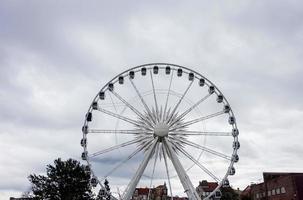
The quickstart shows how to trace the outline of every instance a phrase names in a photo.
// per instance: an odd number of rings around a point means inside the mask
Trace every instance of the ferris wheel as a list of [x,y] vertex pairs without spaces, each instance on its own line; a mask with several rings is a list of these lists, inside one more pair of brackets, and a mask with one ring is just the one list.
[[[151,198],[153,185],[167,183],[167,196],[171,198],[185,193],[190,200],[208,199],[216,194],[222,187],[229,186],[229,177],[235,174],[234,163],[238,162],[239,158],[237,152],[240,147],[238,139],[239,132],[237,126],[235,117],[230,105],[220,90],[209,80],[197,72],[188,68],[174,64],[160,63],[151,63],[131,68],[117,75],[102,87],[93,100],[85,116],[84,124],[82,128],[83,136],[80,143],[83,148],[82,159],[87,162],[92,174],[92,185],[98,188],[113,199],[130,200],[137,187],[145,187],[149,190],[147,199]],[[210,193],[201,195],[195,187],[202,180],[217,182],[217,187]],[[103,183],[106,179],[110,182],[112,193],[106,190]]]

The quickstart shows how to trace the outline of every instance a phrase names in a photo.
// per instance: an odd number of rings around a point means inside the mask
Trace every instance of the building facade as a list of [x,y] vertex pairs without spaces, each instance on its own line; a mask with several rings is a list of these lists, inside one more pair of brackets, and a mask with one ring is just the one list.
[[[216,182],[209,182],[205,180],[201,181],[200,180],[198,187],[196,187],[196,190],[199,195],[201,198],[202,199],[206,197],[215,190],[215,189],[218,185],[218,183]],[[220,191],[218,191],[209,199],[216,200],[220,200],[221,196],[222,196]]]
[[303,173],[267,173],[266,171],[263,175],[264,182],[257,184],[253,184],[246,188],[243,192],[241,196],[242,200],[249,196],[253,200],[303,200]]
[[155,188],[136,188],[133,197],[132,195],[132,200],[147,200],[149,196],[149,200],[166,200],[168,199],[167,192],[167,188],[165,183],[162,185],[160,185]]

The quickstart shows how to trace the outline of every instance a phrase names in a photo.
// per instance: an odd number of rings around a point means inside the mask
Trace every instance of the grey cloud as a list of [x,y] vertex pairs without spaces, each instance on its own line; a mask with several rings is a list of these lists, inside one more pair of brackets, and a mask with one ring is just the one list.
[[[34,1],[21,2],[13,1],[1,1],[0,6],[0,77],[1,139],[0,144],[5,147],[0,157],[2,171],[6,181],[0,181],[0,192],[26,190],[28,186],[27,176],[31,173],[43,173],[46,165],[58,157],[79,159],[81,151],[79,143],[84,115],[92,99],[100,88],[113,77],[127,68],[149,62],[165,61],[190,67],[204,75],[214,82],[229,100],[236,115],[240,133],[240,161],[236,166],[238,175],[231,179],[234,186],[244,188],[248,183],[260,180],[262,171],[287,170],[299,171],[298,166],[302,165],[300,157],[302,149],[298,141],[302,140],[302,94],[299,87],[303,85],[302,56],[302,3],[298,1],[249,1],[232,4],[228,2],[215,3],[196,1],[189,3],[172,1],[160,2],[110,1],[96,1],[90,4],[73,1],[58,2],[46,1],[42,2]],[[109,164],[117,160],[107,160]]]

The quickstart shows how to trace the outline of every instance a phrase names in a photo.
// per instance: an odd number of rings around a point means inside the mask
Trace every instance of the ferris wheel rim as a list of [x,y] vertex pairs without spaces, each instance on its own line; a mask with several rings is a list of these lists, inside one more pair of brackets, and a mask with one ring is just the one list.
[[[179,65],[168,63],[149,63],[147,64],[139,65],[128,69],[117,75],[105,84],[97,94],[93,100],[91,104],[97,100],[100,92],[104,91],[104,92],[108,90],[108,87],[110,83],[114,84],[118,82],[118,78],[121,76],[125,77],[128,76],[128,72],[132,71],[137,72],[143,67],[145,67],[149,70],[151,70],[153,66],[157,66],[162,65],[158,68],[165,68],[165,66],[176,67],[172,69],[177,70],[175,68],[179,68],[187,70],[188,72],[184,71],[184,73],[193,72],[195,75],[195,79],[197,75],[205,80],[205,85],[209,86],[213,86],[216,88],[215,89],[214,93],[218,95],[221,94],[223,95],[223,104],[226,105],[224,104],[230,105],[227,99],[215,84],[207,78],[198,72],[189,68]],[[223,184],[223,181],[226,180],[229,175],[228,172],[233,166],[235,162],[232,157],[237,154],[238,149],[234,149],[232,153],[230,164],[226,173],[222,179],[219,183],[217,188],[210,194],[214,194]],[[228,113],[228,115],[234,117],[234,113],[231,107]],[[235,121],[232,127],[238,130],[237,126],[237,122]],[[90,106],[87,112],[88,113],[92,111],[92,106]],[[235,137],[234,138],[234,142],[238,142],[238,136],[237,136]],[[85,118],[84,125],[85,127],[88,123],[88,122]],[[91,162],[90,164],[89,159],[87,159],[87,163],[91,168]],[[101,186],[102,189],[103,187],[102,183],[98,180],[100,186]],[[87,151],[87,146],[85,146],[83,151]],[[83,138],[86,138],[86,136],[83,132]],[[95,176],[94,172],[92,171],[93,176]],[[116,197],[111,196],[114,198]]]

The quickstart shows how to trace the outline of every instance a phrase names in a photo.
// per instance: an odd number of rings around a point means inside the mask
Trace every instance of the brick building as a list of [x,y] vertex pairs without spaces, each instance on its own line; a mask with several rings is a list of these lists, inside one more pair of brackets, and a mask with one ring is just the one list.
[[152,188],[150,189],[146,187],[147,188],[136,188],[133,197],[132,195],[132,200],[147,200],[148,198],[149,192],[150,194],[150,198],[148,199],[157,200],[167,200],[167,188],[165,183],[162,185],[160,185],[155,188]]
[[257,184],[253,184],[248,187],[242,192],[241,197],[243,200],[245,197],[249,197],[253,200],[303,200],[303,173],[272,173],[265,172],[263,175],[264,182]]

